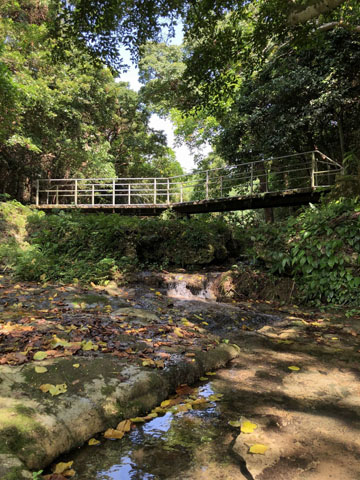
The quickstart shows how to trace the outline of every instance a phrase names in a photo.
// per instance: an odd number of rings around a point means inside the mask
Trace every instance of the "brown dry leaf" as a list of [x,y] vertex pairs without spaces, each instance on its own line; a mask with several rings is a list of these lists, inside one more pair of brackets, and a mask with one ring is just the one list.
[[186,384],[183,384],[176,388],[176,393],[179,395],[189,395],[193,393],[194,392],[194,388],[191,387]]
[[156,368],[163,369],[165,367],[164,360],[155,360],[155,362]]
[[122,439],[124,435],[124,433],[123,431],[119,431],[115,429],[109,429],[105,431],[104,436],[105,438],[110,439]]

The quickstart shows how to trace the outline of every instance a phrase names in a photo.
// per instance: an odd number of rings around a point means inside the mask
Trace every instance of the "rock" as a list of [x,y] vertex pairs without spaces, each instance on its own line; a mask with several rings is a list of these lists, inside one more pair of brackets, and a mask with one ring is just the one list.
[[0,480],[10,478],[16,478],[16,480],[21,480],[32,479],[33,475],[27,470],[25,468],[22,462],[18,458],[13,455],[9,454],[0,454]]
[[[245,461],[247,468],[255,480],[259,478],[265,469],[273,466],[279,461],[280,457],[284,455],[286,451],[286,440],[283,445],[282,437],[279,431],[269,430],[265,427],[270,423],[271,419],[261,418],[263,419],[251,419],[251,421],[257,424],[258,428],[253,433],[245,434],[241,433],[236,439],[232,450]],[[257,444],[267,445],[268,449],[264,454],[255,454],[249,453],[250,446]]]
[[136,322],[141,324],[154,323],[159,323],[160,321],[159,317],[155,314],[147,310],[129,307],[124,308],[120,308],[116,310],[111,313],[111,317],[118,316],[122,316],[126,318],[126,320],[130,320],[132,323],[135,319]]

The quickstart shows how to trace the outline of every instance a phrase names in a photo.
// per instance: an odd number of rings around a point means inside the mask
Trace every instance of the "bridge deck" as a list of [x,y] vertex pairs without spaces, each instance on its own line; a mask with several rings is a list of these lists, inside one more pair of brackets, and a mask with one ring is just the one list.
[[55,209],[66,210],[73,210],[77,209],[87,213],[95,212],[120,213],[126,215],[138,215],[155,216],[160,214],[171,207],[175,211],[179,213],[186,214],[233,211],[286,206],[298,206],[310,203],[318,203],[322,194],[327,193],[329,189],[314,190],[310,189],[300,191],[292,190],[284,192],[271,192],[258,195],[248,196],[238,196],[178,203],[170,204],[147,204],[129,205],[125,204],[107,205],[102,204],[94,205],[81,204],[77,205],[52,205],[46,204],[37,206],[38,209],[47,211]]

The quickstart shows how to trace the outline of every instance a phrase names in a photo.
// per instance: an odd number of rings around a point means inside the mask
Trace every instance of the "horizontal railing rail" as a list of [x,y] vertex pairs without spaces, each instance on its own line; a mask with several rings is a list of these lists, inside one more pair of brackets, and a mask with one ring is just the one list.
[[342,173],[342,166],[319,151],[315,150],[309,152],[265,159],[232,166],[200,171],[171,177],[129,178],[83,178],[61,179],[42,179],[37,181],[36,190],[36,203],[37,207],[46,206],[67,206],[65,205],[95,207],[99,205],[125,206],[130,205],[168,205],[202,200],[217,199],[236,196],[250,196],[267,193],[293,190],[316,189],[331,187],[334,183],[337,174]]

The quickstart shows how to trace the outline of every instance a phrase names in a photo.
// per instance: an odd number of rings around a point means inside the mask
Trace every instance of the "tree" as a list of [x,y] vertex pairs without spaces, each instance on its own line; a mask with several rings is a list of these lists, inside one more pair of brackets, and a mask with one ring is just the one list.
[[95,66],[87,54],[75,49],[68,53],[69,62],[54,65],[50,52],[51,42],[49,38],[47,25],[51,18],[51,12],[46,1],[24,0],[21,4],[5,3],[3,7],[4,14],[0,22],[1,36],[6,39],[2,51],[0,75],[0,97],[7,100],[0,106],[0,114],[7,120],[1,124],[0,153],[0,190],[11,194],[20,200],[29,199],[36,179],[49,177],[56,178],[100,176],[109,177],[137,174],[145,164],[152,169],[153,174],[161,176],[161,172],[156,167],[158,159],[162,160],[167,169],[178,168],[167,145],[164,134],[149,128],[150,113],[137,94],[129,89],[125,82],[116,82],[109,68]]

